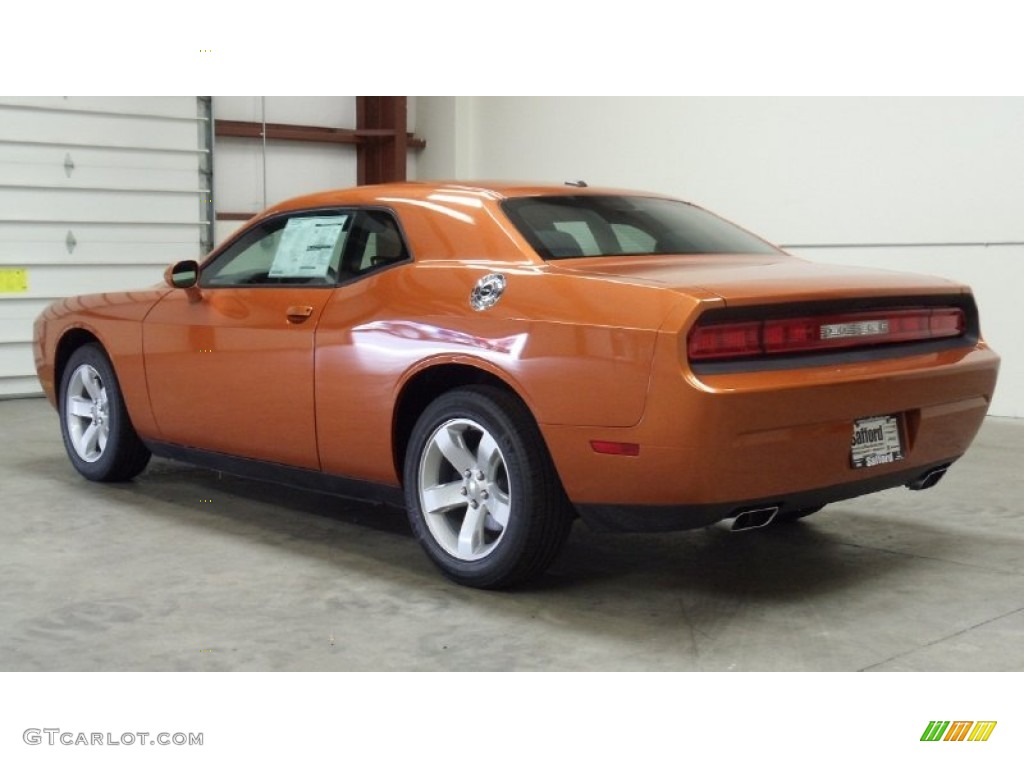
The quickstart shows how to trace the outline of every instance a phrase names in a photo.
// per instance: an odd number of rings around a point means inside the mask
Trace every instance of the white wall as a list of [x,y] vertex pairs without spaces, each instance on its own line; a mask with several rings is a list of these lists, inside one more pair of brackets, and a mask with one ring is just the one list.
[[1024,283],[1024,98],[702,98],[418,97],[417,102],[418,134],[428,141],[419,162],[420,178],[567,180],[664,192],[697,202],[810,259],[944,275],[971,283],[978,297],[985,335],[1003,356],[1003,370],[991,413],[1024,418],[1024,344],[1017,332],[1024,326],[1016,312],[1017,287]]
[[[357,150],[354,144],[323,144],[272,140],[267,142],[265,163],[263,142],[256,139],[220,138],[216,140],[214,186],[217,211],[240,213],[261,211],[266,207],[289,198],[314,192],[355,186],[357,178]],[[214,96],[213,110],[216,119],[352,129],[356,128],[356,96],[304,97],[282,96]],[[216,242],[220,243],[244,223],[240,221],[218,221],[215,230]],[[415,131],[417,118],[415,99],[409,98],[407,120],[408,130]],[[407,158],[407,177],[416,178],[417,151],[409,151]]]
[[[270,205],[292,197],[317,191],[356,186],[356,145],[269,141],[266,145],[266,163],[263,154],[263,142],[256,139],[218,138],[215,144],[214,163],[215,206],[219,212],[255,213]],[[213,110],[216,119],[289,124],[354,129],[356,125],[356,102],[354,96],[312,97],[267,96],[228,96],[214,97]],[[244,223],[240,221],[218,221],[215,232],[217,243],[222,241]]]
[[409,179],[466,179],[475,178],[473,156],[475,145],[473,134],[476,129],[475,118],[475,104],[477,100],[471,97],[409,97],[410,114],[415,114],[415,131],[420,138],[429,137],[426,148],[417,156],[416,174],[409,172]]

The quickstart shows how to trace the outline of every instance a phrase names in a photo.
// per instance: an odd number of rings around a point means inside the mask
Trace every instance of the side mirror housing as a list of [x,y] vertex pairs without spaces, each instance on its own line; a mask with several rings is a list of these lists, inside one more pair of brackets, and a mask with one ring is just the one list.
[[197,285],[199,274],[199,266],[197,261],[193,260],[184,260],[176,263],[167,268],[164,274],[164,280],[171,288],[186,289],[192,288]]

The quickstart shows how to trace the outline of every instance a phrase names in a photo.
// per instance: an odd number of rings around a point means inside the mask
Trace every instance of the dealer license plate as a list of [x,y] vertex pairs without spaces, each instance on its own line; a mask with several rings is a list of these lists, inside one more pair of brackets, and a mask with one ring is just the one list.
[[899,426],[899,419],[895,416],[883,416],[856,420],[853,425],[853,431],[851,443],[851,456],[852,466],[856,468],[871,467],[904,459]]

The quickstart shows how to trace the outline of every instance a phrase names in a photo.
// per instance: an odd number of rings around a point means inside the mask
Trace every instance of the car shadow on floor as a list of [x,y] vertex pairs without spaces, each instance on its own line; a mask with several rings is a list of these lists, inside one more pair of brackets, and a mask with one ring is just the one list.
[[[578,520],[561,556],[544,577],[510,592],[514,594],[563,593],[600,589],[602,584],[614,589],[672,588],[769,600],[795,600],[813,593],[835,592],[870,581],[906,566],[906,558],[852,541],[849,532],[830,524],[855,504],[846,502],[801,522],[738,533],[728,532],[725,523],[699,530],[660,534],[609,534],[593,532]],[[332,550],[369,556],[387,571],[392,568],[396,578],[436,579],[459,591],[432,568],[414,540],[403,510],[245,479],[155,459],[150,470],[132,483],[92,487],[135,497],[150,514],[157,508],[147,502],[165,502],[185,513],[190,523],[223,528],[239,536],[255,536],[301,550],[308,555],[333,557]],[[887,526],[910,525],[905,521],[885,521]],[[215,499],[216,503],[196,504],[196,498]]]

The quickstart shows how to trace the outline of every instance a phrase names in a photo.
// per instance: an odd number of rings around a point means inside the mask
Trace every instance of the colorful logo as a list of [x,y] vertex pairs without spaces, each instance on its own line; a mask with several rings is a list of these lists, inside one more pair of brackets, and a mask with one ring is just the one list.
[[925,741],[987,741],[995,728],[997,721],[930,721],[920,740]]

